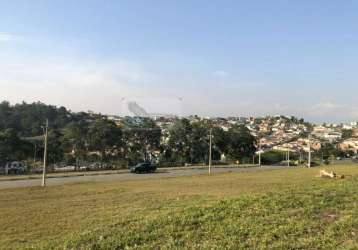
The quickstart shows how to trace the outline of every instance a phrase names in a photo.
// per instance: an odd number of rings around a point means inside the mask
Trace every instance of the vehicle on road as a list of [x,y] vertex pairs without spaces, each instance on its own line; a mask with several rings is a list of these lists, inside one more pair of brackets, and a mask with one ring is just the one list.
[[28,171],[28,167],[23,163],[22,162],[14,161],[15,162],[10,162],[5,165],[2,172],[7,175],[8,174],[23,174],[27,172]]
[[70,164],[70,166],[64,165],[60,165],[56,166],[52,169],[56,172],[71,172],[76,170],[76,167],[75,166],[71,166]]
[[80,166],[79,169],[81,171],[90,171],[91,170],[89,166]]
[[140,163],[136,165],[129,168],[131,173],[137,173],[135,174],[144,173],[152,173],[156,171],[157,167],[155,164],[149,163]]

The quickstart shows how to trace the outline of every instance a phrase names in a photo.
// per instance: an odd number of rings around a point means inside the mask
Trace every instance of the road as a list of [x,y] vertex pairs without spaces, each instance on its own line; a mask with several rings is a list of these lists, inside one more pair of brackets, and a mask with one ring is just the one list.
[[[139,180],[152,179],[174,177],[185,176],[189,176],[201,174],[206,174],[209,170],[202,168],[196,169],[168,169],[164,170],[158,169],[157,173],[145,174],[138,174],[126,173],[114,174],[79,176],[47,178],[47,186],[53,186],[73,183],[90,182],[111,182],[116,181]],[[240,172],[252,172],[286,168],[288,167],[276,166],[263,166],[259,167],[242,168],[232,167],[212,167],[212,173]],[[0,181],[0,190],[5,189],[29,187],[40,186],[42,180],[38,179],[30,179],[28,180],[22,180]]]

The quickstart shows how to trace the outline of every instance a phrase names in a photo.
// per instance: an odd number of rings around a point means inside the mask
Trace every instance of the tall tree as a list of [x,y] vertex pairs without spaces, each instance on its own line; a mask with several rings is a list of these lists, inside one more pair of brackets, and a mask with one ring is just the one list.
[[231,159],[236,160],[242,159],[242,158],[246,157],[250,157],[254,154],[256,150],[256,145],[255,147],[256,142],[255,137],[251,135],[250,131],[244,126],[242,125],[237,125],[228,130],[229,142],[228,155]]
[[202,122],[196,122],[192,124],[192,128],[190,136],[190,162],[193,163],[203,163],[208,161],[209,143],[209,128],[206,123]]
[[99,153],[102,162],[108,156],[118,155],[121,151],[123,140],[123,135],[121,129],[117,127],[117,125],[112,121],[105,119],[97,119],[94,123],[90,124],[88,130],[88,141],[90,150],[96,151]]
[[32,146],[29,142],[21,140],[13,129],[5,129],[7,130],[0,131],[0,164],[3,164],[9,161],[22,160],[23,160],[30,156],[32,152]]
[[188,119],[183,118],[183,119],[176,120],[172,127],[169,130],[169,137],[168,141],[166,145],[166,150],[171,151],[170,159],[183,163],[187,162],[191,162],[191,144],[192,140],[191,137],[193,128]]
[[72,155],[75,159],[76,165],[78,165],[78,162],[85,159],[87,155],[88,151],[88,137],[89,123],[84,119],[80,120],[78,120],[74,122],[69,123],[65,128],[63,132],[62,142],[62,146],[66,152],[71,152]]
[[159,151],[160,148],[161,130],[154,122],[153,120],[146,118],[141,118],[140,121],[135,124],[129,124],[124,130],[124,138],[126,145],[125,150],[125,154],[131,165],[140,161],[146,161],[153,160],[156,151]]
[[12,113],[12,109],[9,102],[5,101],[4,101],[0,103],[0,130],[1,130],[9,128],[11,113]]
[[351,129],[343,129],[342,132],[342,139],[348,139],[352,137],[353,137],[353,130]]
[[64,141],[62,139],[63,135],[60,130],[56,129],[50,129],[48,135],[48,159],[49,163],[54,163],[62,161],[62,160],[64,156],[64,152],[65,148],[62,142]]
[[227,155],[230,143],[230,138],[228,134],[228,132],[224,131],[222,128],[218,127],[213,127],[212,133],[213,135],[213,142],[212,140],[213,148],[212,154],[213,156],[213,160],[220,160],[222,154]]

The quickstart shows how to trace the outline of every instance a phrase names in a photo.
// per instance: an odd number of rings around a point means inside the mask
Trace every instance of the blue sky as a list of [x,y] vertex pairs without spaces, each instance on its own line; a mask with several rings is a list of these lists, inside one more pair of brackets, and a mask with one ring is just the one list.
[[350,1],[224,1],[181,0],[175,1],[154,0],[102,1],[58,1],[54,0],[8,1],[0,0],[0,99],[7,99],[13,103],[21,101],[37,101],[66,106],[74,110],[92,110],[104,113],[120,114],[125,112],[124,100],[136,100],[153,112],[166,112],[212,116],[281,114],[294,115],[318,122],[358,120],[357,80],[358,52],[358,1]]

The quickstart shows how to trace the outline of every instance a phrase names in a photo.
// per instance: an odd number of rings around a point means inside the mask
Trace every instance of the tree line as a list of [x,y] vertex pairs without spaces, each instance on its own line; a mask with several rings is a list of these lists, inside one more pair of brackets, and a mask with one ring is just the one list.
[[48,139],[48,160],[50,164],[61,162],[78,165],[82,162],[95,162],[100,164],[129,165],[144,161],[154,161],[166,166],[203,163],[208,163],[209,139],[209,130],[212,129],[212,157],[214,161],[218,161],[224,157],[228,160],[238,160],[251,159],[256,150],[256,141],[245,126],[237,125],[226,131],[209,120],[191,121],[185,118],[175,120],[172,125],[165,127],[158,127],[151,118],[138,118],[140,122],[133,122],[133,118],[129,117],[124,118],[120,123],[110,120],[106,116],[84,112],[72,112],[63,107],[59,107],[37,103],[28,104],[24,103],[12,105],[4,101],[0,105],[0,165],[8,161],[21,160],[34,161],[43,159],[43,125],[47,118],[50,125]]

